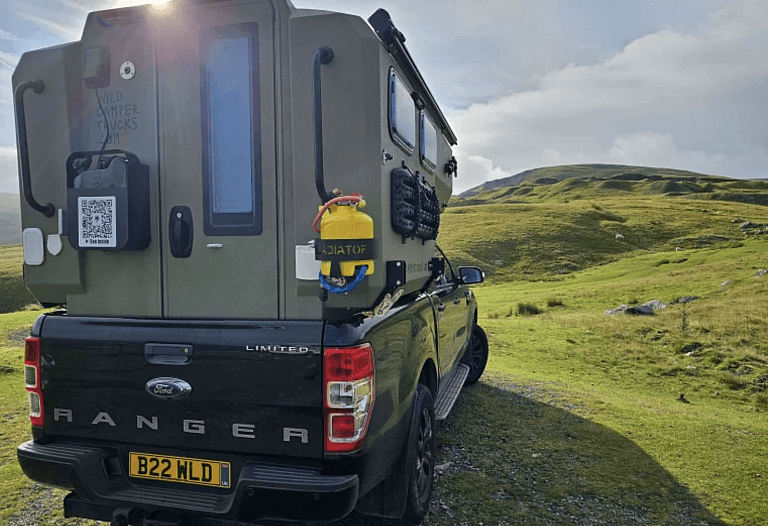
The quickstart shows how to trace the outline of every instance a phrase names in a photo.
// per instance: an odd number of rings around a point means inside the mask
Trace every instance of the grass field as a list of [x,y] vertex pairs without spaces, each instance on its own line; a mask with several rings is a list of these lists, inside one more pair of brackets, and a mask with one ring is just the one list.
[[[485,376],[476,386],[466,389],[441,431],[435,500],[426,525],[485,524],[692,524],[754,526],[768,524],[768,330],[768,277],[757,272],[768,267],[768,236],[739,228],[742,220],[768,224],[768,208],[732,199],[708,201],[685,196],[646,193],[637,187],[607,188],[602,182],[573,179],[535,187],[525,196],[502,195],[508,188],[475,195],[476,204],[450,208],[443,216],[441,244],[459,263],[478,263],[488,270],[489,281],[474,289],[480,306],[480,322],[489,336],[491,355]],[[22,336],[39,312],[0,314],[0,436],[0,524],[30,508],[30,503],[46,503],[30,524],[77,524],[59,517],[61,491],[47,491],[24,480],[15,461],[15,446],[29,437],[21,370]],[[607,315],[604,310],[653,300],[671,304],[653,316]],[[20,249],[0,252],[1,286],[19,272]],[[342,525],[382,525],[386,522],[352,516]],[[731,190],[741,194],[763,190],[737,182]],[[571,199],[563,196],[565,185],[572,185]],[[686,295],[697,299],[679,304]]]
[[570,273],[623,258],[662,251],[732,245],[754,236],[759,229],[741,230],[741,221],[751,221],[757,224],[768,223],[768,207],[732,202],[707,202],[666,196],[604,195],[598,189],[588,198],[566,202],[550,199],[525,203],[499,203],[489,198],[489,204],[449,208],[441,217],[441,233],[439,240],[452,260],[461,264],[478,264],[493,281],[559,279]]
[[[550,390],[577,407],[576,413],[617,433],[642,450],[716,514],[730,524],[763,524],[768,512],[768,349],[766,328],[768,277],[754,278],[756,269],[768,267],[768,244],[754,240],[739,248],[684,251],[626,259],[558,282],[512,283],[479,288],[476,292],[483,309],[481,321],[490,336],[493,354],[488,367],[496,374],[522,385],[546,384]],[[670,306],[655,316],[604,315],[604,309],[623,303],[656,299],[669,302],[681,296],[700,296],[698,300],[685,304],[685,328],[682,305]],[[632,478],[642,475],[630,465],[595,480],[606,493],[622,479],[628,487],[644,487]],[[516,316],[514,307],[521,302],[534,303],[545,311],[539,316]],[[661,266],[656,263],[671,256],[689,258],[685,262]],[[485,410],[492,410],[493,400],[488,399]],[[549,300],[563,305],[547,308]],[[726,288],[720,284],[732,280]]]
[[[736,248],[696,249],[628,258],[555,281],[494,283],[474,288],[481,306],[480,322],[489,334],[492,352],[487,373],[479,385],[466,391],[441,432],[437,502],[427,524],[577,524],[622,523],[759,525],[768,514],[765,492],[768,475],[768,359],[765,324],[768,277],[754,278],[755,270],[768,266],[767,247],[763,240],[751,240]],[[29,437],[21,372],[22,335],[38,312],[0,315],[0,334],[12,336],[0,345],[0,403],[7,422],[2,431],[0,461],[0,522],[42,494],[22,477],[13,457],[15,445]],[[670,306],[653,317],[607,316],[602,311],[617,304],[658,299],[667,302],[684,295],[700,297],[686,306],[686,329],[682,329],[682,306]],[[50,493],[51,509],[36,520],[40,524],[63,524],[56,510],[63,492]],[[534,303],[544,313],[533,316],[516,315],[518,303]],[[688,258],[683,263],[657,264],[669,257]],[[354,516],[348,524],[381,524]]]
[[27,290],[22,278],[22,247],[19,245],[0,245],[0,313],[11,312],[21,310],[28,306],[36,304],[34,297]]
[[20,312],[9,314],[0,314],[0,418],[2,422],[0,429],[0,524],[4,524],[9,515],[21,509],[28,501],[24,496],[29,495],[31,484],[22,474],[16,459],[16,445],[31,439],[26,393],[23,387],[23,342],[28,334],[32,323],[41,312]]

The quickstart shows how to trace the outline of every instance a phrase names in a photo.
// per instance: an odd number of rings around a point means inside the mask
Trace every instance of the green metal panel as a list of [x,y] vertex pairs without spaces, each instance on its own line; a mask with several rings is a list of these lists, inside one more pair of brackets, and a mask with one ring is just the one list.
[[[321,202],[315,188],[314,139],[312,97],[312,56],[320,46],[330,46],[334,53],[332,63],[322,67],[322,94],[324,167],[326,188],[330,191],[336,187],[346,193],[361,193],[367,198],[367,206],[362,211],[374,218],[374,236],[379,239],[382,226],[381,220],[380,139],[378,51],[381,44],[365,22],[358,17],[338,13],[300,12],[290,22],[291,49],[292,173],[286,175],[286,214],[291,216],[291,224],[286,229],[286,317],[320,319],[322,315],[318,281],[300,281],[295,278],[294,246],[319,237],[311,228]],[[383,285],[383,268],[379,267],[372,276],[368,276],[355,291],[345,298],[344,307],[367,308],[373,304],[372,290]]]
[[[391,226],[391,173],[403,165],[435,187],[442,204],[451,196],[452,178],[443,168],[452,155],[449,143],[438,131],[436,167],[433,174],[420,163],[418,139],[414,153],[405,152],[392,138],[389,127],[389,74],[393,68],[411,92],[416,90],[365,20],[352,15],[295,9],[286,0],[234,2],[176,3],[169,12],[146,7],[112,10],[89,15],[81,42],[23,55],[13,82],[42,77],[48,87],[42,95],[27,94],[34,193],[40,200],[65,209],[64,161],[71,152],[99,149],[106,134],[95,91],[85,87],[82,79],[85,51],[98,46],[110,49],[109,86],[98,90],[113,132],[109,146],[133,152],[149,168],[151,240],[147,249],[131,251],[76,251],[66,242],[59,256],[47,254],[43,265],[25,267],[28,285],[42,302],[67,304],[71,314],[114,316],[320,319],[333,308],[337,314],[372,309],[386,288],[386,261],[405,260],[407,271],[406,293],[421,289],[430,276],[428,265],[434,254],[434,242],[403,238]],[[205,229],[203,110],[201,106],[201,29],[254,22],[258,29],[259,133],[262,231],[257,235],[221,235]],[[364,194],[368,205],[363,211],[373,219],[376,244],[375,272],[347,295],[331,295],[324,304],[318,297],[319,281],[296,279],[295,247],[318,237],[311,226],[320,204],[315,188],[312,56],[323,45],[333,49],[334,59],[321,70],[325,189]],[[169,216],[174,206],[189,207],[194,232],[192,254],[182,259],[171,255]],[[46,235],[56,233],[59,224],[22,205],[23,227],[41,228]],[[124,61],[131,61],[136,71],[129,79],[119,73]],[[419,113],[414,107],[413,118],[418,130]]]
[[[392,141],[389,131],[388,81],[390,68],[396,67],[394,61],[366,22],[358,17],[336,13],[300,11],[292,19],[290,25],[291,51],[292,173],[286,175],[286,237],[286,317],[320,317],[322,303],[318,300],[319,285],[318,281],[300,281],[295,278],[293,246],[318,237],[310,228],[320,202],[315,190],[312,114],[312,55],[320,46],[328,46],[335,52],[332,62],[322,68],[322,100],[325,185],[328,191],[337,188],[346,193],[359,192],[365,196],[367,204],[363,211],[373,218],[378,250],[375,273],[367,278],[352,292],[343,296],[331,294],[325,304],[327,308],[355,311],[373,308],[386,286],[385,262],[391,260],[405,260],[407,267],[406,293],[420,289],[431,275],[427,265],[434,254],[434,242],[417,239],[404,240],[391,227],[391,172],[404,164],[413,171],[418,171],[433,186],[439,177],[438,195],[446,202],[450,195],[452,180],[444,171],[444,166],[451,156],[451,149],[438,133],[438,165],[433,176],[421,164],[417,150],[409,155]],[[382,151],[390,153],[394,159],[382,163]],[[413,120],[418,124],[418,113],[414,111]]]
[[[156,89],[156,69],[154,47],[155,30],[150,19],[135,17],[118,17],[108,13],[92,13],[88,17],[81,42],[80,62],[67,65],[79,72],[83,71],[82,63],[87,49],[102,46],[108,47],[110,55],[110,86],[97,91],[102,103],[103,114],[99,107],[96,91],[87,88],[81,80],[71,88],[70,96],[80,96],[82,103],[82,125],[80,134],[73,133],[71,151],[99,150],[104,142],[108,125],[110,136],[105,148],[121,149],[133,153],[150,168],[150,198],[152,205],[158,201]],[[149,246],[143,250],[110,252],[96,250],[84,252],[85,266],[85,294],[67,296],[67,307],[70,313],[81,315],[149,316],[156,317],[161,314],[159,251],[159,224],[156,206],[150,206],[151,240]],[[130,79],[124,79],[120,74],[120,68],[124,61],[131,61],[135,67],[135,75]]]
[[[278,314],[277,191],[277,176],[275,162],[275,57],[272,7],[267,3],[253,2],[239,5],[206,4],[186,9],[165,25],[160,45],[160,72],[162,182],[161,211],[163,230],[167,231],[171,209],[175,206],[188,206],[192,212],[194,236],[192,254],[186,258],[173,257],[166,241],[163,250],[167,316],[171,317],[254,318],[277,318]],[[201,133],[201,65],[206,59],[200,56],[201,30],[212,27],[220,28],[254,21],[257,27],[259,83],[261,202],[262,232],[258,235],[206,235],[204,230],[203,143],[208,140]],[[243,151],[232,154],[249,156],[250,152]]]
[[[33,197],[42,204],[51,203],[57,209],[66,209],[66,192],[63,182],[64,162],[70,151],[70,130],[76,129],[79,113],[79,101],[68,96],[69,90],[80,82],[79,72],[68,68],[67,64],[79,62],[80,48],[79,42],[66,45],[24,53],[13,75],[13,87],[24,81],[41,79],[44,85],[43,93],[37,94],[28,89],[24,98],[31,178]],[[84,258],[68,244],[66,238],[62,238],[62,250],[56,257],[46,250],[44,264],[36,266],[24,265],[25,282],[32,293],[40,302],[63,304],[67,302],[67,295],[84,293]],[[22,197],[21,203],[22,227],[40,229],[46,236],[58,234],[58,215],[48,218],[32,209]]]

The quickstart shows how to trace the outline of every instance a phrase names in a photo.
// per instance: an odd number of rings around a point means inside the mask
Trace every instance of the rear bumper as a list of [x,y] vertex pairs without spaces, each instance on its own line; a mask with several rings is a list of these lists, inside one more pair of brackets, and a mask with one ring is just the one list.
[[209,490],[196,487],[184,488],[138,484],[127,477],[117,449],[65,442],[43,444],[30,441],[18,447],[16,456],[26,476],[40,483],[72,489],[77,493],[64,499],[66,516],[76,516],[109,521],[116,509],[131,509],[137,525],[146,517],[158,512],[171,513],[180,516],[194,516],[198,523],[226,521],[249,522],[263,519],[312,521],[330,521],[342,518],[354,508],[358,496],[359,482],[357,475],[320,475],[320,469],[246,461],[240,471],[238,480],[231,490]]

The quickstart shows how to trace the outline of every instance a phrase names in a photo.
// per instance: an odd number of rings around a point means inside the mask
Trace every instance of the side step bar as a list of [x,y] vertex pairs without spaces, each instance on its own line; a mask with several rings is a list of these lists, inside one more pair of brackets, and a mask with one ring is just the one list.
[[469,373],[470,369],[466,364],[458,364],[450,378],[446,381],[446,385],[440,390],[435,406],[436,420],[444,420],[449,414],[462,388]]

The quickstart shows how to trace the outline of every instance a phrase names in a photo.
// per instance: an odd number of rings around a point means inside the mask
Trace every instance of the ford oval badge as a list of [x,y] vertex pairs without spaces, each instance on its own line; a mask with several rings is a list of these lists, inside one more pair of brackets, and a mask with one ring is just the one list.
[[147,381],[145,388],[146,392],[155,397],[166,400],[177,400],[182,399],[190,395],[192,391],[191,385],[185,381],[177,378],[169,377],[160,377]]

